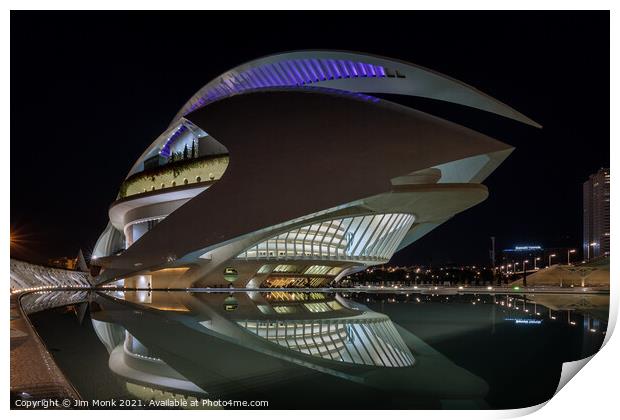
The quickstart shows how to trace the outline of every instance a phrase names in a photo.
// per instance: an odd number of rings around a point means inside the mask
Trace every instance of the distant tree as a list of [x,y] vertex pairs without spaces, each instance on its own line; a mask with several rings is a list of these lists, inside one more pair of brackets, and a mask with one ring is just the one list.
[[187,144],[185,144],[183,152],[183,159],[187,159],[188,157],[188,151]]
[[192,143],[191,152],[191,156],[192,158],[196,158],[196,143],[194,140]]

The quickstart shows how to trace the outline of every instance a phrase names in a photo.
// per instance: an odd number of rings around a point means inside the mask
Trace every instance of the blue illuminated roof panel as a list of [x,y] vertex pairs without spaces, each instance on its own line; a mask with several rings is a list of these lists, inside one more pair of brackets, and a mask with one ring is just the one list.
[[190,105],[183,110],[183,115],[187,115],[193,111],[222,98],[252,90],[274,87],[300,87],[328,80],[356,78],[360,77],[379,78],[388,76],[383,66],[348,60],[306,58],[285,60],[273,63],[269,63],[248,69],[232,76],[222,78],[220,83],[209,87],[204,91],[199,92],[196,97],[191,100]]

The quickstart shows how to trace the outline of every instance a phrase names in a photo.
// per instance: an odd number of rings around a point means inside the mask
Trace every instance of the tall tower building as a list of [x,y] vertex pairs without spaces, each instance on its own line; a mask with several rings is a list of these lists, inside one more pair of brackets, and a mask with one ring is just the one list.
[[588,180],[583,185],[583,254],[585,258],[592,258],[604,255],[609,255],[610,249],[610,168],[602,168],[597,173],[590,175]]

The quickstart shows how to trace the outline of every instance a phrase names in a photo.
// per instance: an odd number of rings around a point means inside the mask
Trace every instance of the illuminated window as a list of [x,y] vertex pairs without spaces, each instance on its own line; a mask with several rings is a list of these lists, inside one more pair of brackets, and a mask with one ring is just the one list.
[[308,303],[304,304],[304,308],[305,306],[310,312],[315,313],[329,312],[333,310],[330,306],[323,302],[318,302],[316,303]]
[[327,274],[331,276],[335,276],[339,274],[342,270],[342,268],[340,267],[335,267],[331,269]]
[[314,265],[309,267],[305,270],[304,274],[315,275],[324,275],[328,273],[332,267],[328,266],[326,266]]
[[314,277],[309,279],[308,287],[319,287],[324,286],[328,283],[329,279],[324,277]]
[[328,301],[330,302],[326,302],[326,303],[330,308],[334,310],[338,310],[342,309],[342,305],[336,301]]
[[264,297],[269,301],[300,301],[307,300],[308,296],[304,293],[288,292],[282,292],[279,291],[275,292],[270,292]]
[[271,272],[270,271],[272,266],[270,265],[264,265],[260,267],[260,268],[257,272],[257,274],[262,274]]
[[272,313],[269,306],[267,305],[257,305],[257,307],[260,311],[261,313],[266,314],[270,314]]
[[295,265],[279,265],[275,267],[274,272],[283,273],[295,273],[299,271],[299,267]]
[[274,306],[273,308],[276,313],[283,314],[288,314],[295,313],[297,312],[297,308],[293,306]]

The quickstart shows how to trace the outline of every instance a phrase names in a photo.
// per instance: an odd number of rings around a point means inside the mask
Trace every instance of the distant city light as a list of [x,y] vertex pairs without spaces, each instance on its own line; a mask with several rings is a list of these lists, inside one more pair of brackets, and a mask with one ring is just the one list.
[[537,325],[542,324],[542,320],[534,319],[511,318],[510,318],[507,318],[504,320],[509,321],[514,321],[515,324],[526,324],[531,325],[529,324]]
[[515,246],[512,248],[504,249],[504,252],[513,252],[534,251],[539,251],[543,249],[540,245],[524,245],[520,246]]

